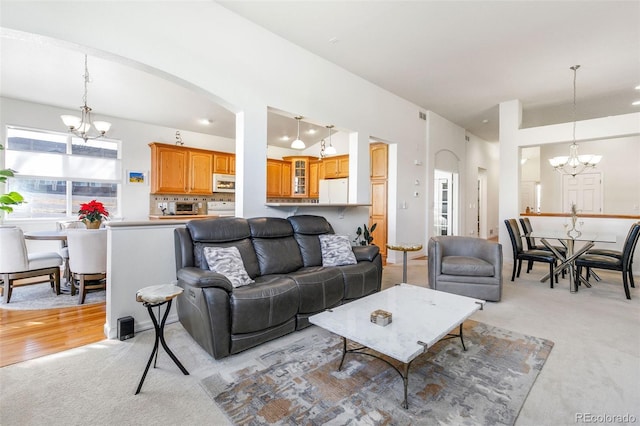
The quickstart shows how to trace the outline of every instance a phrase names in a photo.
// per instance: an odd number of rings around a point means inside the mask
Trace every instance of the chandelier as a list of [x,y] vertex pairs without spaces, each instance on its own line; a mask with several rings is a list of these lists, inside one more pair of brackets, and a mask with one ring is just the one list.
[[575,136],[576,130],[576,79],[577,71],[580,67],[580,65],[576,65],[569,68],[573,71],[573,124],[572,143],[569,148],[569,156],[559,156],[549,159],[549,163],[557,171],[561,173],[569,174],[574,177],[578,174],[588,169],[596,166],[603,157],[600,155],[579,155]]
[[333,155],[337,153],[336,149],[332,146],[331,137],[331,129],[335,126],[331,125],[324,126],[329,129],[329,146],[327,147],[324,139],[321,140],[321,149],[320,154],[321,158],[323,158],[328,155]]
[[303,149],[307,146],[306,145],[300,138],[299,133],[300,135],[300,120],[304,117],[300,116],[296,116],[295,118],[297,121],[297,138],[292,142],[291,147],[291,148],[296,149]]
[[[83,101],[84,105],[80,107],[81,112],[81,116],[79,117],[72,115],[62,115],[61,118],[63,122],[68,128],[69,132],[81,138],[86,142],[90,139],[96,139],[105,136],[106,132],[108,132],[111,126],[111,123],[104,121],[93,121],[91,113],[92,109],[87,104],[87,85],[90,81],[90,77],[87,62],[87,55],[85,54],[84,90]],[[99,134],[91,136],[90,132],[93,126]]]

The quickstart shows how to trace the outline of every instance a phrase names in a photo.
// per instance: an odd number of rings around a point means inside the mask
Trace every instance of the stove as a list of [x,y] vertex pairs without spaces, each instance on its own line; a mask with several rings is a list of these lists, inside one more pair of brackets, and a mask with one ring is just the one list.
[[231,201],[208,201],[207,204],[207,215],[212,216],[216,216],[235,217],[235,202]]

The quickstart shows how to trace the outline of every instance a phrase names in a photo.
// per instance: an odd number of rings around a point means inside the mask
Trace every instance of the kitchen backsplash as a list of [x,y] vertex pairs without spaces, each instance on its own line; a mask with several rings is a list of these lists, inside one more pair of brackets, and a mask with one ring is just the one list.
[[180,202],[193,202],[198,203],[198,214],[206,214],[206,203],[210,201],[235,201],[235,193],[215,193],[209,196],[198,195],[191,196],[183,194],[167,195],[166,194],[160,195],[150,195],[150,205],[149,209],[150,215],[162,215],[163,213],[159,207],[159,203],[167,203],[179,201]]

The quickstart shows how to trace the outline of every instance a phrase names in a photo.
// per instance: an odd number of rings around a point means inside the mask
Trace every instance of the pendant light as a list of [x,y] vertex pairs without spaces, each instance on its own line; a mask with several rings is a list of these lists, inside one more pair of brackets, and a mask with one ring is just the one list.
[[300,120],[304,117],[300,116],[296,116],[295,118],[297,121],[297,137],[293,142],[292,141],[291,148],[296,149],[303,149],[307,146],[306,145],[300,138]]
[[[87,85],[90,81],[90,77],[87,62],[87,56],[85,53],[85,59],[84,63],[85,67],[84,82],[83,106],[80,107],[81,112],[81,116],[79,117],[71,115],[62,115],[61,118],[63,122],[68,128],[69,132],[81,138],[86,142],[90,139],[95,139],[104,137],[111,127],[111,123],[104,121],[93,121],[91,113],[92,109],[87,104]],[[94,127],[98,134],[90,137],[89,131]]]
[[331,129],[335,126],[331,125],[324,126],[329,129],[329,145],[324,151],[325,155],[335,155],[337,151],[336,151],[335,147],[332,146],[331,133]]
[[596,166],[603,157],[600,155],[578,155],[578,147],[575,136],[576,130],[576,74],[581,65],[576,65],[569,68],[574,72],[573,83],[573,126],[572,143],[569,148],[569,156],[559,156],[549,159],[550,164],[557,172],[568,174],[574,177],[578,174],[583,172],[588,169]]

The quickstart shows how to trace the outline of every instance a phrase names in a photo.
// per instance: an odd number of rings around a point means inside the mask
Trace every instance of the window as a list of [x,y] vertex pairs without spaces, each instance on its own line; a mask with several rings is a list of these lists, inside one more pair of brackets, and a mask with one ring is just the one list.
[[119,213],[118,198],[121,181],[120,142],[113,140],[84,140],[68,134],[22,129],[8,126],[5,148],[5,167],[16,171],[16,176],[8,180],[6,190],[19,192],[27,202],[15,208],[9,219],[76,217],[80,204],[96,199],[103,203],[112,216]]

